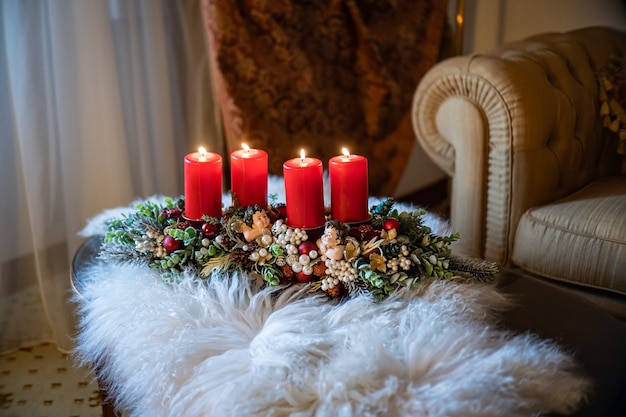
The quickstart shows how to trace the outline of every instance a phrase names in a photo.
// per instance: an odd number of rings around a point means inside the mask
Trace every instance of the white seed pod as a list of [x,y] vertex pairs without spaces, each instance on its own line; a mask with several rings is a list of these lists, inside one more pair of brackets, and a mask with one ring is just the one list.
[[287,264],[291,265],[295,263],[298,263],[298,256],[293,254],[291,254],[287,256],[286,259]]
[[285,258],[281,256],[276,259],[276,265],[280,267],[286,265]]

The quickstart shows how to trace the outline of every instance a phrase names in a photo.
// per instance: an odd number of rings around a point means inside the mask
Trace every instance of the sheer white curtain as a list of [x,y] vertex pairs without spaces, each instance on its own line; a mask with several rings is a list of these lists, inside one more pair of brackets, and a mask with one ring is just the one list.
[[199,1],[110,0],[0,0],[0,166],[0,202],[3,236],[0,240],[0,352],[44,340],[53,340],[63,349],[70,349],[73,330],[72,307],[69,303],[69,263],[81,240],[77,235],[88,219],[105,209],[128,204],[135,199],[158,194],[176,196],[182,193],[182,155],[202,143],[221,153],[221,141],[213,102]]

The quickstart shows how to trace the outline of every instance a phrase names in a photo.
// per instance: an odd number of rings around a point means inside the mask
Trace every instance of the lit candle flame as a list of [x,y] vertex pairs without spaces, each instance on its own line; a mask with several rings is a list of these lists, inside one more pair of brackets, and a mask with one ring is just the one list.
[[243,145],[241,145],[244,150],[244,151],[248,152],[250,151],[250,147],[247,144],[243,143],[241,144]]
[[301,162],[304,162],[305,157],[305,153],[304,149],[301,149],[300,154]]
[[207,149],[201,146],[198,149],[198,151],[200,155],[200,161],[205,161],[208,154]]
[[349,158],[350,157],[350,153],[347,148],[343,147],[345,148],[342,148],[342,151],[343,155]]

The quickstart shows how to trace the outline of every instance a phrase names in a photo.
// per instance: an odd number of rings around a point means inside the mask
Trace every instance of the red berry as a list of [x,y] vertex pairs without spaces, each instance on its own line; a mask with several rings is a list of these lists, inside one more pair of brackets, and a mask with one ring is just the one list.
[[393,229],[399,230],[400,226],[400,223],[397,219],[393,218],[389,218],[385,220],[383,224],[383,228],[388,231],[392,230]]
[[214,238],[218,233],[220,228],[219,224],[205,222],[205,223],[202,224],[201,228],[203,236],[209,238]]
[[168,253],[171,253],[183,247],[183,242],[174,238],[174,237],[168,235],[164,238],[163,242],[163,246]]
[[294,276],[298,282],[305,283],[310,281],[313,277],[313,275],[307,275],[303,272],[302,271],[294,273]]
[[310,241],[306,241],[302,242],[298,247],[299,254],[307,254],[307,255],[313,250],[317,250],[317,246],[314,242]]

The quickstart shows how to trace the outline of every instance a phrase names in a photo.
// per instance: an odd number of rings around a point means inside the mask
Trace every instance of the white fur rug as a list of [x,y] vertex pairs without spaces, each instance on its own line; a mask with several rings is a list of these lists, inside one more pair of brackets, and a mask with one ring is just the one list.
[[579,404],[588,386],[571,372],[573,363],[555,344],[527,335],[514,336],[496,327],[494,312],[506,304],[502,296],[487,284],[471,285],[440,281],[427,286],[419,296],[408,295],[380,303],[362,297],[333,306],[323,297],[302,296],[293,288],[283,293],[267,289],[257,291],[245,276],[215,277],[205,284],[190,276],[174,288],[163,284],[156,272],[143,266],[107,264],[89,270],[90,282],[80,300],[81,330],[76,351],[84,360],[105,366],[101,376],[109,382],[119,407],[133,416],[527,416],[550,411],[569,413]]
[[[156,271],[142,265],[108,263],[94,266],[87,271],[89,283],[76,299],[81,317],[76,352],[80,359],[97,364],[125,416],[299,416],[532,416],[550,412],[569,414],[584,400],[589,384],[577,375],[572,359],[555,344],[529,334],[513,335],[497,325],[498,314],[509,302],[489,284],[459,284],[452,281],[435,281],[380,303],[361,297],[334,304],[322,296],[309,296],[297,285],[285,290],[260,288],[246,276],[235,274],[230,276],[214,275],[204,282],[190,275],[174,286],[164,284]],[[97,218],[89,224],[87,234],[100,228]]]

